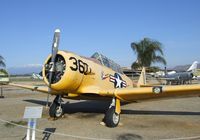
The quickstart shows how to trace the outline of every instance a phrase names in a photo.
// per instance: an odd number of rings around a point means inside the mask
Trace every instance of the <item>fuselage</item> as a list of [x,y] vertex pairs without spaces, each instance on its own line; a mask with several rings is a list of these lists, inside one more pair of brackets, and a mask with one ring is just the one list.
[[[69,96],[69,98],[77,98],[84,94],[87,95],[99,95],[100,91],[110,90],[111,89],[120,88],[133,87],[133,83],[132,80],[122,73],[115,72],[115,71],[101,64],[97,60],[90,58],[82,57],[73,53],[65,51],[59,51],[57,55],[58,56],[56,64],[56,71],[54,75],[59,75],[54,77],[56,79],[51,86],[52,90],[55,90],[57,94],[61,94],[66,96],[65,97]],[[48,68],[50,69],[49,63],[51,56],[52,55],[50,55],[45,62],[43,69],[43,74],[45,83],[49,86],[48,77]],[[105,93],[106,98],[107,97],[111,97],[114,95],[109,95]],[[101,96],[105,96],[102,93],[101,94]]]

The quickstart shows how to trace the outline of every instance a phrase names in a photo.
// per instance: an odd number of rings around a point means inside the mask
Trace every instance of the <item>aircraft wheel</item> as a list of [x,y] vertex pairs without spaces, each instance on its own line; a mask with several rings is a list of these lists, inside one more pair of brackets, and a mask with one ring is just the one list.
[[49,112],[50,117],[57,118],[61,117],[63,114],[63,110],[62,106],[57,103],[53,102],[50,107]]
[[114,106],[110,108],[109,108],[107,112],[106,113],[105,118],[105,122],[106,126],[110,127],[114,127],[118,126],[120,119],[120,114],[115,113],[115,107]]

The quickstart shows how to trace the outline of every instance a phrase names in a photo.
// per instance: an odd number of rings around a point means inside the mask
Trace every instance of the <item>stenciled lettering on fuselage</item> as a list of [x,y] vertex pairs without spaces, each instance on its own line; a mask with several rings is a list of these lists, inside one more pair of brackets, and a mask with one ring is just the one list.
[[88,64],[79,59],[77,59],[74,57],[70,57],[69,60],[73,61],[73,65],[71,66],[70,67],[71,70],[74,71],[78,71],[82,74],[86,75],[90,73],[91,73],[92,69],[91,71],[91,68],[89,68]]
[[110,74],[103,75],[105,74],[102,72],[102,77],[101,75],[102,80],[104,80],[108,78],[109,78],[109,81],[113,83],[114,83],[114,87],[117,88],[123,88],[127,86],[126,81],[124,81],[118,73],[115,73],[114,76]]

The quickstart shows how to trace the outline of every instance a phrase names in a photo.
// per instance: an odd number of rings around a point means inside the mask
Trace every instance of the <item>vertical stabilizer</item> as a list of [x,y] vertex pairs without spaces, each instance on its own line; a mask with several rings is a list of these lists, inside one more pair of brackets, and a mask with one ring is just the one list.
[[146,74],[145,67],[143,67],[143,68],[140,75],[137,85],[137,87],[140,87],[142,85],[146,85]]
[[197,68],[198,64],[197,60],[196,62],[195,60],[193,63],[187,71],[190,72],[195,72]]

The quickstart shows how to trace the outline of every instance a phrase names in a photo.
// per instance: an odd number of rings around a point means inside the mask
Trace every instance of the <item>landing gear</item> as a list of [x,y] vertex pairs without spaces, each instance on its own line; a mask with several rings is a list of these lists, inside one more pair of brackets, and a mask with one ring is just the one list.
[[115,127],[119,124],[120,118],[120,114],[115,113],[115,107],[114,106],[110,108],[109,108],[107,112],[106,113],[105,118],[105,122],[106,126],[111,127]]
[[57,95],[50,107],[49,112],[50,117],[57,118],[61,117],[62,116],[64,112],[63,113],[62,103],[61,105],[62,100],[60,95]]
[[105,121],[106,126],[114,128],[113,127],[119,126],[118,125],[120,121],[120,110],[121,112],[120,107],[120,100],[118,99],[113,98],[113,99],[109,108],[105,115],[104,121]]

